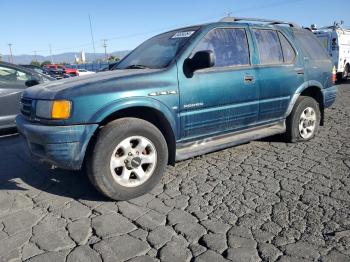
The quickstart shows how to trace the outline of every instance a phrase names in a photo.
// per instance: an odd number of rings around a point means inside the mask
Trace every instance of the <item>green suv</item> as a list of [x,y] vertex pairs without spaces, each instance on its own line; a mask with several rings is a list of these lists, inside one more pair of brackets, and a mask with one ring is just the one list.
[[324,124],[324,111],[336,100],[336,90],[332,81],[332,64],[328,55],[312,33],[292,23],[272,20],[228,17],[219,22],[183,28],[160,34],[146,41],[124,58],[112,71],[71,79],[66,79],[29,88],[24,92],[21,102],[21,113],[16,120],[18,128],[23,135],[33,157],[63,169],[78,170],[85,166],[90,179],[97,189],[110,198],[121,200],[137,197],[149,191],[159,182],[168,164],[173,165],[178,161],[264,137],[285,133],[286,139],[291,142],[308,141],[314,137],[320,125]]

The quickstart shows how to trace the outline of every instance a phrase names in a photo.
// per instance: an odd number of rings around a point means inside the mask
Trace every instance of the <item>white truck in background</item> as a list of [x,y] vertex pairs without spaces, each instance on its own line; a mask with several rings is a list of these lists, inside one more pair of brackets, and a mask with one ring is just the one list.
[[334,25],[320,28],[317,28],[316,25],[312,25],[310,30],[316,35],[331,57],[334,65],[335,65],[337,73],[337,80],[340,81],[346,79],[350,74],[350,29],[343,28],[343,22],[339,23],[334,22]]

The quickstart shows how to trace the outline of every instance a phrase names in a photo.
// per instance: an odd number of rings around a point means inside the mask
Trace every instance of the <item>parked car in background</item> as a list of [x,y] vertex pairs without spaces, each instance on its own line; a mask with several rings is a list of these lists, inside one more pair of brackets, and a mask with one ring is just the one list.
[[305,142],[313,138],[324,121],[325,110],[335,102],[336,88],[332,80],[332,61],[319,41],[310,31],[288,22],[249,18],[236,18],[228,17],[219,22],[178,29],[158,35],[144,42],[121,61],[114,70],[85,77],[29,88],[23,94],[21,115],[16,118],[18,128],[25,138],[34,157],[64,169],[79,170],[85,163],[88,176],[97,189],[108,197],[118,200],[123,200],[137,197],[151,190],[160,180],[168,164],[173,165],[178,161],[215,151],[271,135],[284,134],[288,142]]
[[23,91],[28,87],[42,83],[49,82],[53,80],[53,79],[37,72],[33,70],[12,64],[4,62],[0,62],[0,129],[12,128],[16,126],[14,121],[15,117],[20,111],[20,98]]
[[43,72],[44,74],[53,78],[57,80],[59,80],[65,78],[69,78],[70,76],[66,74],[64,70],[61,68],[53,68],[43,67]]
[[350,29],[343,28],[341,24],[334,23],[334,25],[320,28],[319,29],[314,25],[311,26],[311,31],[315,34],[327,51],[331,57],[332,61],[336,68],[337,78],[339,81],[348,78],[350,70]]
[[82,76],[87,75],[95,74],[95,72],[86,70],[87,69],[77,69],[77,72],[78,76]]
[[39,73],[44,74],[45,74],[44,69],[41,67],[29,64],[21,64],[20,66],[31,69]]
[[58,80],[69,77],[70,76],[64,73],[66,72],[62,69],[49,69],[48,72],[49,75],[54,78]]
[[69,68],[68,68],[63,65],[53,64],[48,64],[50,65],[45,65],[43,68],[49,71],[50,70],[63,70],[64,74],[66,74],[73,77],[78,75],[77,69]]

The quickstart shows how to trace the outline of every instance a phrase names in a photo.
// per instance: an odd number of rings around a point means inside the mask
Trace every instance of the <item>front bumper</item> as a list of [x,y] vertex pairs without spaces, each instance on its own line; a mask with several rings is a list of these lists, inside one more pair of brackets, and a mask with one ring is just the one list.
[[84,158],[87,146],[92,136],[98,127],[97,124],[65,126],[45,126],[27,121],[23,116],[20,115],[16,117],[16,124],[19,131],[24,137],[27,143],[29,151],[32,157],[42,162],[45,162],[56,166],[60,168],[72,170],[78,170],[81,168]]
[[327,108],[331,106],[335,101],[336,100],[337,88],[336,86],[331,86],[331,87],[324,89],[322,89],[323,97],[324,101],[324,108]]

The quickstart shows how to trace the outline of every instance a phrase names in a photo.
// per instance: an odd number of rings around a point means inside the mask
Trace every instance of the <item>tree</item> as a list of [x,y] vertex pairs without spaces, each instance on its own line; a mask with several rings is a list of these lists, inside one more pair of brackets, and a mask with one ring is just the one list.
[[108,62],[116,62],[120,60],[121,59],[113,55],[111,55],[110,57],[109,55]]
[[41,67],[47,65],[51,64],[51,61],[47,60],[46,60],[41,63]]
[[0,61],[2,61],[2,56],[0,52]]
[[36,66],[40,67],[41,66],[40,62],[36,61],[37,60],[32,60],[30,64],[34,66]]

